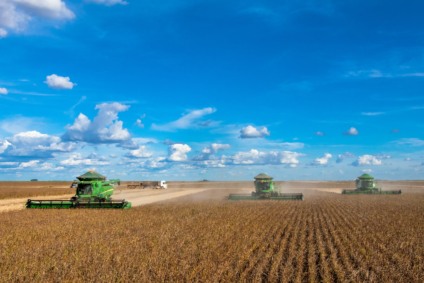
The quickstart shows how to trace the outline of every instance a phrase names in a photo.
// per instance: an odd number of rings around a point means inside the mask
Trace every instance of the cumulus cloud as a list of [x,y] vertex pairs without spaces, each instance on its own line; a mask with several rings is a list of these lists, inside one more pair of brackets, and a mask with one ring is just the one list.
[[202,153],[210,154],[214,154],[218,152],[219,150],[223,150],[231,148],[229,144],[224,144],[214,143],[209,146],[210,147],[205,147],[202,151]]
[[340,154],[338,155],[337,158],[336,162],[339,163],[343,162],[345,160],[343,159],[350,158],[354,158],[355,156],[355,155],[349,152],[344,152],[346,153]]
[[152,128],[153,130],[173,132],[179,129],[195,129],[195,128],[211,126],[212,122],[210,121],[205,121],[201,119],[205,116],[216,112],[215,108],[208,107],[203,109],[193,110],[184,115],[177,120],[163,125],[152,124]]
[[248,125],[240,130],[240,138],[263,138],[270,135],[270,133],[266,127],[262,127],[256,128],[254,126]]
[[354,166],[373,165],[382,165],[382,160],[373,155],[362,155],[361,157],[360,155],[356,161],[351,164]]
[[[8,90],[6,88],[0,87],[0,95],[7,95],[8,94]],[[1,33],[0,36],[1,38]]]
[[8,35],[8,31],[12,30],[15,31],[20,31],[25,27],[27,22],[30,18],[29,16],[21,11],[17,11],[17,3],[14,1],[0,1],[0,37],[4,37]]
[[355,136],[359,134],[358,130],[356,128],[352,127],[350,128],[349,129],[349,130],[345,132],[346,135]]
[[204,161],[212,159],[216,159],[218,158],[213,158],[214,156],[218,151],[225,150],[230,148],[230,145],[228,144],[224,144],[214,143],[209,146],[203,148],[201,153],[200,155],[193,158],[193,160],[198,161]]
[[152,156],[152,153],[148,152],[146,146],[142,145],[141,147],[140,145],[138,149],[131,150],[128,155],[128,157],[137,158],[148,158]]
[[45,82],[50,88],[59,89],[71,89],[76,85],[70,81],[70,77],[66,77],[55,75],[57,74],[54,74],[46,76],[46,80]]
[[93,143],[121,143],[129,140],[131,137],[127,129],[123,128],[123,122],[118,119],[118,113],[125,111],[130,107],[128,106],[116,102],[112,103],[104,103],[97,105],[95,109],[99,112],[92,122],[88,117],[81,113],[79,115],[75,120],[73,125],[67,126],[67,130],[63,137],[64,140],[75,141],[83,141]]
[[314,133],[316,134],[314,135],[319,136],[325,136],[325,133],[321,131],[318,131]]
[[107,6],[111,6],[119,4],[122,5],[126,5],[129,3],[123,0],[87,0],[87,2],[98,4],[106,5]]
[[66,5],[64,1],[60,0],[22,0],[6,1],[2,0],[0,3],[0,37],[4,37],[8,35],[9,31],[20,32],[26,29],[30,21],[47,19],[54,20],[68,20],[73,19],[75,15]]
[[146,161],[145,165],[147,168],[156,169],[160,169],[165,167],[169,164],[166,162],[166,158],[162,157],[158,157],[154,158],[151,158]]
[[261,164],[284,164],[290,167],[296,167],[299,163],[298,157],[303,156],[303,154],[295,152],[289,151],[284,151],[280,152],[274,151],[266,152],[260,151],[256,149],[252,149],[247,152],[239,152],[235,154],[232,158],[234,164],[246,165]]
[[77,153],[70,155],[69,158],[61,161],[60,164],[64,166],[79,166],[83,165],[88,166],[99,166],[108,165],[109,163],[108,161],[103,158],[96,157],[98,156],[96,155],[91,155],[86,157],[82,157],[82,155],[78,153]]
[[21,162],[19,166],[19,170],[20,169],[28,168],[37,167],[40,161],[38,160],[30,160],[32,161],[25,162]]
[[200,167],[207,168],[223,168],[227,166],[225,165],[227,161],[225,157],[219,157],[221,158],[216,158],[212,159],[204,160],[201,161],[196,164],[197,165]]
[[315,165],[327,165],[329,161],[332,157],[332,154],[328,153],[325,153],[324,156],[320,157],[321,158],[316,158],[313,163]]
[[169,146],[169,154],[168,159],[171,161],[179,162],[188,160],[187,159],[187,153],[191,151],[191,147],[186,144],[173,144]]
[[5,141],[0,141],[0,154],[4,153],[6,150],[11,144],[8,140],[3,140]]
[[55,152],[67,152],[72,151],[75,147],[75,143],[67,143],[61,141],[60,137],[45,134],[35,131],[28,131],[16,134],[7,140],[2,142],[3,153],[9,156],[29,156],[50,157]]

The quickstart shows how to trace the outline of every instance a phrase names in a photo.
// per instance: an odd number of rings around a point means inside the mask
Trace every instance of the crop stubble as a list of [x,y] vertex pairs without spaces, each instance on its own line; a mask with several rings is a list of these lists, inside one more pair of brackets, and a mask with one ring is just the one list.
[[399,196],[346,196],[328,193],[306,193],[304,201],[266,201],[248,202],[204,201],[172,202],[145,206],[126,211],[86,210],[20,211],[0,214],[0,267],[1,281],[219,281],[348,282],[422,282],[424,269],[424,194],[406,194]]

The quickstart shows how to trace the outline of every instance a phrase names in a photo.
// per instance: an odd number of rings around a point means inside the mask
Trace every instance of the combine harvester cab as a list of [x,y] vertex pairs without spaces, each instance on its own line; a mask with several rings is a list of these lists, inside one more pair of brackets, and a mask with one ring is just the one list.
[[252,195],[242,194],[229,194],[229,200],[303,200],[303,193],[282,193],[275,190],[275,184],[273,178],[263,173],[261,173],[255,177],[254,186],[255,184],[255,191],[250,194]]
[[78,177],[77,176],[78,181],[74,181],[70,187],[76,189],[76,194],[70,200],[34,200],[28,199],[25,207],[30,208],[96,208],[126,209],[131,207],[131,203],[124,200],[117,200],[110,198],[113,194],[115,185],[120,185],[120,180],[105,180],[107,178],[98,173],[93,171],[90,171]]
[[355,195],[360,194],[380,194],[378,195],[385,194],[393,195],[401,194],[401,190],[396,190],[384,191],[376,186],[376,181],[375,183],[374,177],[368,174],[363,174],[355,180],[356,185],[356,189],[354,190],[343,190],[342,193],[343,194]]

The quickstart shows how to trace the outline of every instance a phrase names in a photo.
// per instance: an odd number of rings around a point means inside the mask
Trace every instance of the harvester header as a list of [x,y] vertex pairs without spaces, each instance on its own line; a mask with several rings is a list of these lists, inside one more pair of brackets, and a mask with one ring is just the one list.
[[124,200],[117,200],[110,198],[113,194],[115,186],[120,184],[120,180],[116,179],[112,180],[107,180],[106,177],[94,171],[89,171],[80,176],[71,184],[71,188],[76,189],[75,195],[69,200],[34,200],[28,199],[26,206],[28,208],[121,208],[125,209],[131,207],[131,203]]

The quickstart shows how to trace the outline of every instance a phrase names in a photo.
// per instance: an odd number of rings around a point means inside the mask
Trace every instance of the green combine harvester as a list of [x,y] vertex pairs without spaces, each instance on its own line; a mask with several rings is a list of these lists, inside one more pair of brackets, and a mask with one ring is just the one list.
[[115,200],[111,198],[114,190],[114,186],[120,184],[120,180],[106,180],[106,177],[94,171],[89,171],[78,177],[77,176],[78,181],[74,181],[70,187],[76,189],[76,194],[70,200],[34,200],[28,199],[26,206],[28,208],[36,208],[45,209],[56,208],[60,209],[83,208],[95,208],[102,209],[106,208],[115,209],[126,209],[131,208],[131,203],[124,200]]
[[356,195],[354,194],[401,194],[401,190],[384,191],[376,186],[376,183],[374,179],[375,178],[368,174],[363,174],[355,180],[356,185],[356,189],[354,190],[344,190],[343,189],[342,194]]
[[261,173],[255,177],[254,185],[256,190],[249,195],[245,194],[229,194],[229,200],[303,200],[303,193],[282,193],[275,190],[275,184],[273,178],[263,173]]

